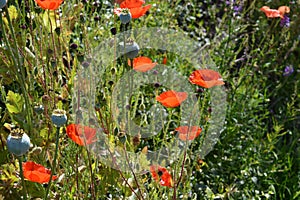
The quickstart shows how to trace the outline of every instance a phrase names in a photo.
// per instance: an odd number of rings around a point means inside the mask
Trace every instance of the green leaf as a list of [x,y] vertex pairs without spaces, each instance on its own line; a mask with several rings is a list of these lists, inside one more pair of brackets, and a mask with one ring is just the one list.
[[13,91],[9,91],[7,95],[6,100],[7,101],[6,106],[9,112],[13,114],[17,114],[22,112],[24,103],[24,100],[20,94],[12,92]]

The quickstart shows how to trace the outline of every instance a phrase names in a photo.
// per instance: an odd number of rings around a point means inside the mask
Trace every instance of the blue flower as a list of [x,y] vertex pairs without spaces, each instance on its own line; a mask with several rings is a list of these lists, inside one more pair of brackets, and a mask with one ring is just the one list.
[[293,66],[286,66],[283,73],[283,76],[290,76],[294,71],[294,70]]
[[7,145],[8,151],[12,153],[17,156],[21,156],[27,152],[29,150],[30,146],[30,139],[27,134],[22,130],[24,129],[17,128],[12,130],[11,130],[10,134],[7,139]]

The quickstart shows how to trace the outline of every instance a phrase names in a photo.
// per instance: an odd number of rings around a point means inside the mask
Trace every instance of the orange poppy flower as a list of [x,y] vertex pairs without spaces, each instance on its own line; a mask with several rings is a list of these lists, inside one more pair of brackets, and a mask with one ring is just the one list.
[[120,5],[121,8],[133,8],[140,7],[146,2],[143,0],[125,0],[121,2]]
[[164,92],[160,94],[160,95],[156,97],[156,100],[160,102],[163,106],[173,108],[179,106],[183,101],[187,99],[188,94],[185,92],[178,92],[171,90]]
[[278,9],[278,10],[280,14],[281,18],[285,18],[284,17],[285,14],[290,12],[290,8],[287,6],[280,6]]
[[[145,72],[152,69],[153,68],[154,68],[157,63],[153,63],[151,59],[150,58],[141,56],[141,57],[134,58],[133,61],[133,69],[140,72]],[[131,63],[129,59],[128,61],[128,65],[131,65]]]
[[222,79],[219,73],[213,70],[207,69],[200,69],[202,70],[197,70],[192,73],[189,78],[189,80],[192,84],[196,84],[205,88],[210,88],[214,86],[220,85],[224,85],[225,84]]
[[[66,132],[69,137],[77,144],[81,146],[85,146],[86,143],[88,145],[93,143],[97,140],[96,135],[96,129],[88,127],[89,126],[82,126],[78,124],[69,124],[66,128]],[[84,135],[83,133],[82,131],[84,131]]]
[[190,126],[192,127],[186,126],[181,126],[177,128],[174,130],[179,132],[179,138],[184,141],[190,140],[194,140],[195,138],[199,136],[202,130],[200,127],[196,126]]
[[268,18],[274,18],[279,17],[283,18],[284,17],[280,14],[279,10],[273,9],[271,9],[267,6],[262,6],[264,7],[260,8],[261,12],[262,10]]
[[[48,169],[43,166],[32,161],[29,161],[22,164],[23,169],[23,173],[24,177],[30,181],[39,183],[43,184],[44,183],[48,183],[50,179],[51,174],[51,170]],[[57,176],[52,176],[52,180],[56,180],[57,178]]]
[[54,10],[58,9],[60,5],[61,5],[64,0],[35,0],[38,5],[43,9]]
[[120,8],[128,8],[130,11],[131,15],[133,19],[136,19],[144,15],[151,7],[151,5],[141,6],[146,2],[143,0],[125,0],[120,3]]
[[159,166],[155,165],[151,165],[153,166],[150,166],[150,171],[152,176],[155,181],[159,182],[160,185],[164,186],[171,187],[173,186],[173,182],[171,174],[168,172],[166,168]]

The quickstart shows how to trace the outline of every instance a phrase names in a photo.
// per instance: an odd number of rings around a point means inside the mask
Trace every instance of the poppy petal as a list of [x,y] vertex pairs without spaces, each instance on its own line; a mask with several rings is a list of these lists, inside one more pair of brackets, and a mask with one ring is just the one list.
[[132,8],[140,7],[146,2],[143,0],[125,0],[121,2],[120,5],[121,8],[127,8],[131,9]]
[[222,79],[219,73],[213,70],[207,69],[203,69],[201,70],[197,70],[192,73],[189,78],[189,81],[193,84],[195,84],[201,86],[205,88],[210,88],[214,86],[223,85],[225,84]]
[[146,14],[146,13],[151,7],[151,5],[145,5],[147,6],[139,7],[130,8],[130,12],[133,19],[136,19],[141,17]]
[[163,106],[173,108],[179,106],[182,102],[186,100],[188,95],[186,92],[178,92],[171,90],[164,92],[160,94],[160,95],[156,97],[156,100],[160,102]]
[[[149,70],[150,70],[155,67],[156,64],[157,66],[157,63],[153,63],[151,59],[150,58],[141,56],[141,57],[134,58],[133,61],[133,69],[137,71],[144,72],[148,71]],[[128,65],[130,65],[130,60],[128,60]]]
[[271,9],[267,6],[262,6],[264,7],[260,8],[261,12],[262,10],[268,18],[272,18],[281,17],[280,13],[279,11],[275,9]]
[[88,145],[93,143],[96,142],[97,138],[96,137],[96,129],[86,126],[82,126],[78,124],[69,124],[66,129],[66,132],[69,137],[77,144],[81,146],[85,146],[85,144]]
[[[171,187],[173,186],[173,182],[171,174],[168,172],[166,168],[157,165],[153,165],[151,166],[150,167],[150,172],[152,176],[155,181],[159,182],[160,185],[164,186]],[[160,174],[162,175],[159,175]]]
[[[48,183],[50,179],[51,174],[51,170],[48,169],[41,165],[31,161],[29,161],[22,164],[23,168],[23,173],[24,177],[30,181],[39,183],[43,184],[44,183]],[[55,180],[59,177],[55,176],[52,176],[52,180]]]
[[35,0],[38,5],[39,6],[43,9],[54,10],[58,9],[59,7],[63,2],[63,0]]
[[196,126],[190,126],[192,127],[186,126],[181,126],[175,129],[175,130],[179,132],[179,138],[184,141],[190,140],[194,140],[195,138],[199,136],[202,130],[200,127]]
[[166,65],[167,63],[167,57],[166,55],[163,59],[162,64]]
[[284,15],[290,12],[290,8],[287,6],[280,6],[278,9],[278,10],[280,14],[281,18],[284,18]]

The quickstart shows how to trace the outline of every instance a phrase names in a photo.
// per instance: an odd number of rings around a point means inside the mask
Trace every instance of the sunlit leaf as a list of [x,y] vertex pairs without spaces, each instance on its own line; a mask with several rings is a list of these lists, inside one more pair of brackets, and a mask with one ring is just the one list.
[[13,91],[9,91],[7,95],[6,100],[7,101],[6,106],[9,112],[13,114],[13,113],[16,114],[21,113],[23,109],[24,101],[23,97],[20,94],[12,92]]

